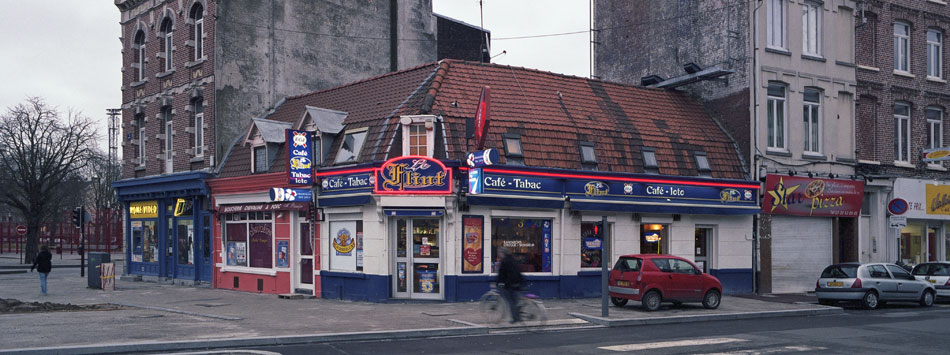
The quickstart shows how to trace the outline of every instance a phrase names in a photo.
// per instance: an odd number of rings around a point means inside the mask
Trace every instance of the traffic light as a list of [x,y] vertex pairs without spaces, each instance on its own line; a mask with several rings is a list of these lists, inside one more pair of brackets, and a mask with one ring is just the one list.
[[84,210],[80,207],[76,207],[72,212],[72,218],[73,222],[76,227],[81,227],[82,223],[82,217]]

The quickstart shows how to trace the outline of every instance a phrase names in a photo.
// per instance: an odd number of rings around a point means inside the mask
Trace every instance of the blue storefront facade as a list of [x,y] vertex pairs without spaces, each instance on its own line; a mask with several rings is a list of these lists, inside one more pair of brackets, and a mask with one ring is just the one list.
[[[759,184],[753,181],[587,171],[498,165],[471,170],[457,162],[417,157],[406,165],[444,166],[408,177],[422,182],[441,173],[446,180],[444,188],[421,191],[408,188],[392,190],[379,189],[393,176],[390,162],[318,170],[318,206],[325,215],[320,240],[324,241],[321,269],[322,297],[375,301],[391,299],[434,299],[452,301],[477,300],[495,279],[494,256],[500,246],[510,249],[519,257],[531,291],[545,298],[595,297],[600,295],[600,268],[603,261],[611,263],[620,255],[642,253],[674,254],[693,260],[705,271],[720,278],[727,294],[752,292],[752,216],[758,212]],[[601,254],[609,242],[611,256]],[[605,215],[607,219],[606,234],[602,222]]]
[[210,175],[205,172],[187,172],[165,175],[116,181],[113,185],[117,192],[118,197],[125,207],[124,222],[126,245],[127,274],[138,275],[148,279],[188,284],[194,284],[212,281],[212,247],[211,243],[212,213],[208,208],[208,189],[205,181]]

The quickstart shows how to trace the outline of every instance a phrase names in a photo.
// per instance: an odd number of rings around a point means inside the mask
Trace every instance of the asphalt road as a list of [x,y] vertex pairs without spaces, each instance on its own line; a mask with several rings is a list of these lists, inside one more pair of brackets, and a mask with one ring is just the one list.
[[875,311],[848,309],[842,314],[822,316],[793,317],[752,320],[701,322],[683,324],[508,333],[496,333],[491,335],[390,341],[338,343],[313,345],[258,348],[252,350],[286,354],[367,354],[371,355],[394,354],[605,354],[632,353],[673,354],[946,354],[950,348],[950,338],[946,335],[950,326],[950,304],[943,303],[929,309],[906,305],[890,305]]

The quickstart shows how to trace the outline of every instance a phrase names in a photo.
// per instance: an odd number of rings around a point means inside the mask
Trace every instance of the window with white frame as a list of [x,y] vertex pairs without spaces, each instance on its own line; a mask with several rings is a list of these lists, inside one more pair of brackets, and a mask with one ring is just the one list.
[[167,174],[173,172],[173,160],[174,156],[173,149],[173,127],[171,107],[167,106],[162,108],[161,113],[165,128],[164,157],[166,162],[166,166],[165,170]]
[[807,2],[802,5],[803,45],[803,53],[807,55],[816,56],[820,56],[821,26],[821,13],[822,7],[818,4]]
[[820,153],[821,133],[821,125],[820,100],[821,92],[811,88],[806,88],[803,93],[803,134],[804,152],[811,153]]
[[146,161],[145,156],[145,136],[146,132],[145,125],[145,120],[143,115],[137,115],[136,119],[138,130],[138,145],[137,150],[138,166],[144,166]]
[[272,212],[259,212],[236,213],[222,215],[225,222],[224,235],[222,239],[226,265],[231,266],[269,269],[273,268],[273,248],[274,240]]
[[786,0],[769,0],[767,6],[767,25],[768,47],[782,49],[786,48],[785,40],[786,36]]
[[943,110],[938,107],[928,107],[926,111],[927,127],[928,125],[927,134],[927,145],[926,149],[933,149],[943,147],[943,131],[942,127],[943,115]]
[[367,129],[363,129],[346,132],[342,140],[340,148],[337,153],[337,156],[335,162],[338,164],[353,162],[357,162],[367,134]]
[[195,100],[193,105],[194,109],[194,153],[195,157],[202,156],[204,152],[203,147],[204,142],[203,138],[204,132],[204,110],[203,99],[199,98]]
[[931,29],[927,31],[927,76],[935,78],[942,78],[942,34],[940,31]]
[[266,172],[268,168],[267,159],[267,154],[266,145],[260,145],[252,148],[252,161],[253,173],[259,173]]
[[785,139],[786,135],[785,131],[786,123],[786,89],[784,85],[779,83],[769,83],[767,94],[767,136],[768,148],[779,149],[786,149]]
[[409,139],[408,146],[409,150],[408,151],[409,155],[421,155],[423,156],[428,155],[427,142],[427,134],[424,123],[415,123],[408,126],[408,132],[409,130],[408,139]]
[[136,81],[144,81],[146,76],[145,72],[146,56],[145,35],[144,31],[139,30],[136,34],[134,42],[135,42],[138,68],[137,73]]
[[193,22],[193,27],[192,40],[194,41],[193,60],[196,61],[204,57],[203,50],[203,6],[199,3],[195,3],[191,10],[190,15]]
[[910,73],[909,62],[910,45],[909,42],[910,27],[907,23],[897,22],[894,25],[894,70],[907,73]]
[[432,157],[434,152],[435,143],[434,136],[436,121],[436,117],[429,115],[419,115],[417,116],[405,116],[401,117],[400,122],[402,129],[403,140],[402,143],[403,154],[408,155],[425,156]]
[[169,18],[165,18],[161,25],[161,31],[163,35],[163,52],[165,57],[164,60],[164,71],[170,71],[173,67],[172,63],[173,41],[173,31],[172,20]]
[[910,162],[910,105],[899,103],[894,105],[894,119],[895,125],[894,130],[895,134],[894,141],[894,159],[897,161],[906,162]]

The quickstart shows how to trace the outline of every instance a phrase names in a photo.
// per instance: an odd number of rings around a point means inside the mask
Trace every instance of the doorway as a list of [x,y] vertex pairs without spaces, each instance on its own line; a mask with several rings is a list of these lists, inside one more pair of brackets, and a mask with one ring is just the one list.
[[296,234],[294,252],[296,262],[293,263],[294,267],[294,289],[296,293],[314,294],[314,245],[313,240],[314,236],[307,215],[307,211],[298,211]]
[[714,229],[711,227],[696,227],[695,232],[695,250],[694,261],[704,273],[708,273],[711,265],[712,254],[711,249]]
[[442,299],[442,279],[440,251],[441,241],[441,218],[397,218],[393,219],[391,235],[394,236],[393,241],[395,253],[394,262],[395,277],[393,279],[393,293],[396,298],[423,299]]

